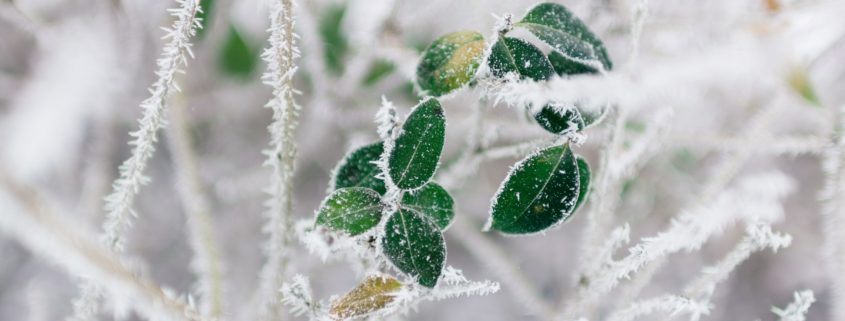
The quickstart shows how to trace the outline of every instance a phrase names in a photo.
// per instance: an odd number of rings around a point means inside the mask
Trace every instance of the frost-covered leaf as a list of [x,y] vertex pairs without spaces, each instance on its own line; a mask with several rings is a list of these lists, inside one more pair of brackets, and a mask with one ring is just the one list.
[[597,60],[609,71],[612,67],[612,63],[602,42],[589,30],[585,24],[562,5],[554,3],[541,3],[531,8],[517,25],[526,29],[560,53],[567,59],[574,58],[575,60],[588,61]]
[[388,160],[389,174],[393,182],[401,189],[409,190],[421,187],[432,177],[438,165],[445,138],[445,117],[441,106],[438,100],[431,98],[415,107],[403,125],[401,134],[396,140]]
[[488,65],[492,74],[497,77],[503,77],[509,73],[514,73],[520,76],[521,79],[528,78],[535,80],[543,80],[547,79],[554,74],[554,70],[550,62],[539,48],[523,40],[509,37],[503,37],[498,40],[492,48],[491,53],[488,59]]
[[401,204],[402,208],[414,211],[427,216],[437,224],[441,230],[445,230],[451,222],[454,216],[454,202],[452,198],[446,190],[436,183],[430,182],[417,191],[407,193],[402,197]]
[[581,206],[587,198],[589,194],[590,190],[591,182],[591,171],[588,162],[584,158],[580,156],[576,156],[576,160],[579,172],[579,192],[575,207],[571,213],[575,213]]
[[556,73],[561,76],[584,74],[590,74],[598,72],[595,68],[589,66],[575,61],[564,56],[558,52],[553,50],[549,53],[548,58]]
[[338,190],[329,195],[323,203],[318,211],[316,223],[338,231],[344,231],[354,236],[365,232],[379,223],[382,215],[383,207],[380,196],[377,192],[369,188],[357,187],[352,187]]
[[494,198],[491,211],[491,220],[488,227],[508,234],[524,234],[542,231],[562,221],[570,216],[576,204],[579,192],[579,172],[576,160],[568,145],[559,145],[542,150],[524,159],[516,164]]
[[348,51],[348,43],[342,29],[342,24],[346,11],[346,6],[343,2],[342,4],[331,5],[327,7],[320,17],[319,24],[319,31],[322,41],[326,68],[332,75],[339,75],[343,73],[344,69],[344,60]]
[[343,320],[366,315],[384,308],[395,299],[393,294],[401,288],[402,284],[394,278],[387,276],[370,276],[361,283],[346,294],[332,303],[329,312],[332,318],[338,320]]
[[441,232],[437,225],[427,217],[414,211],[405,209],[400,209],[388,219],[385,228],[385,232],[382,243],[384,253],[396,268],[409,275],[416,278],[418,283],[426,287],[433,288],[436,284],[444,266],[446,254],[445,242]]
[[576,108],[568,108],[562,115],[557,111],[555,106],[549,105],[545,105],[539,112],[534,115],[535,119],[542,128],[552,133],[559,134],[569,131],[580,131],[585,127],[585,123],[580,114]]
[[334,188],[338,189],[350,187],[364,187],[372,189],[381,194],[386,192],[385,182],[381,179],[376,177],[380,172],[379,168],[374,162],[379,160],[383,151],[383,142],[378,142],[360,148],[348,154],[339,165],[338,169],[335,171],[334,184]]
[[222,49],[219,59],[219,65],[222,71],[229,75],[245,78],[250,76],[254,71],[258,62],[259,54],[258,48],[251,47],[234,26],[230,24],[229,32],[227,39]]
[[483,35],[474,31],[459,31],[444,35],[433,42],[423,53],[416,72],[418,85],[430,95],[439,96],[447,94],[462,87],[471,81],[482,59],[485,45]]

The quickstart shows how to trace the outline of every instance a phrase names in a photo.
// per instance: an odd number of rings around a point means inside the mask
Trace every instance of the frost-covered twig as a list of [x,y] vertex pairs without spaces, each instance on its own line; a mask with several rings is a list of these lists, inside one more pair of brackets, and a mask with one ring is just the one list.
[[298,122],[298,106],[293,95],[298,93],[293,87],[293,77],[296,71],[295,59],[299,57],[294,30],[293,0],[278,0],[272,2],[270,11],[269,46],[262,56],[269,66],[262,80],[272,88],[273,98],[265,105],[273,110],[273,122],[268,128],[271,135],[270,149],[265,151],[267,158],[265,165],[270,166],[273,170],[268,191],[270,195],[267,213],[268,221],[264,228],[270,236],[265,247],[267,261],[261,271],[261,285],[258,293],[260,320],[277,320],[282,316],[281,294],[280,290],[286,277],[293,231],[292,220],[293,177],[295,160],[297,153],[294,135]]
[[[201,25],[195,14],[201,11],[198,0],[178,0],[179,8],[169,9],[170,14],[176,18],[171,28],[165,28],[166,34],[163,38],[169,41],[162,49],[162,53],[157,62],[158,67],[156,74],[158,78],[149,89],[151,95],[140,104],[143,114],[139,122],[139,129],[129,134],[134,138],[128,143],[133,146],[130,157],[120,166],[119,178],[114,181],[112,193],[106,197],[106,218],[103,224],[103,241],[109,249],[118,253],[123,251],[126,234],[132,223],[132,218],[137,216],[132,206],[141,186],[150,180],[143,174],[147,164],[153,154],[157,131],[164,125],[164,113],[166,109],[166,99],[171,90],[179,88],[174,81],[176,74],[181,72],[186,65],[188,56],[193,57],[190,40]],[[74,313],[70,320],[90,320],[98,311],[99,292],[92,284],[82,284],[81,296],[74,303]]]
[[[581,287],[586,286],[587,272],[597,270],[600,261],[592,254],[604,244],[604,235],[612,224],[611,215],[615,210],[618,203],[618,190],[621,186],[614,181],[610,165],[619,153],[624,140],[624,128],[628,113],[623,109],[617,109],[610,137],[603,150],[596,180],[595,187],[591,192],[590,201],[590,210],[586,213],[587,225],[581,240],[576,277]],[[576,305],[566,305],[567,298],[563,298],[560,306],[564,309],[557,317],[570,319],[574,318]],[[590,310],[591,307],[578,304],[578,309]]]
[[660,311],[668,312],[672,317],[681,313],[685,313],[693,315],[705,315],[709,313],[710,309],[709,305],[687,298],[673,295],[666,295],[658,297],[635,302],[627,308],[616,312],[607,319],[610,321],[628,321],[636,319],[638,317],[654,313]]
[[[761,222],[755,222],[749,224],[746,228],[747,235],[720,261],[715,265],[704,268],[701,275],[687,286],[685,290],[686,295],[703,303],[708,303],[717,285],[727,279],[730,273],[753,253],[770,247],[775,253],[779,249],[789,246],[791,242],[791,236],[787,234],[783,234],[772,231],[771,226]],[[699,320],[703,314],[692,313],[691,320]]]
[[827,261],[827,271],[830,278],[832,294],[831,314],[835,320],[845,318],[845,277],[842,273],[845,269],[845,236],[841,233],[845,227],[845,105],[835,111],[833,119],[834,123],[833,133],[831,134],[832,144],[825,152],[822,167],[826,174],[825,185],[820,197],[824,200],[822,213],[824,221],[823,231],[825,236],[825,249]]
[[51,206],[52,202],[41,197],[38,193],[12,181],[0,174],[0,205],[3,213],[0,217],[0,232],[14,238],[31,251],[64,268],[72,275],[84,277],[97,288],[107,292],[112,300],[129,304],[139,313],[151,319],[175,321],[201,320],[200,314],[188,301],[175,295],[170,291],[162,289],[127,269],[109,248],[98,243],[91,232],[85,233],[86,227],[56,214]]
[[794,293],[794,301],[787,306],[786,308],[782,309],[775,307],[772,308],[772,312],[778,316],[780,321],[804,321],[806,317],[806,314],[811,306],[815,301],[814,293],[810,290],[804,290]]
[[166,109],[166,98],[172,89],[179,90],[174,81],[175,76],[187,65],[187,56],[193,57],[190,41],[200,24],[195,15],[200,11],[199,0],[178,0],[179,8],[169,10],[176,20],[163,38],[169,40],[162,50],[162,54],[158,61],[157,79],[150,88],[151,96],[141,103],[143,114],[139,122],[139,129],[129,134],[134,138],[129,144],[133,147],[130,157],[120,166],[120,177],[113,183],[113,191],[106,199],[106,209],[108,213],[104,225],[104,240],[109,247],[117,251],[123,251],[126,230],[132,225],[132,217],[137,215],[133,209],[133,202],[141,186],[150,180],[143,174],[148,161],[153,155],[157,132],[164,124],[164,113]]
[[171,97],[171,105],[170,112],[171,126],[167,134],[167,138],[173,157],[176,185],[182,205],[187,218],[187,224],[189,243],[194,253],[194,257],[191,262],[191,268],[197,276],[201,310],[207,316],[213,319],[218,318],[223,314],[222,264],[217,244],[214,237],[209,201],[202,185],[202,181],[197,167],[198,161],[190,135],[190,125],[186,117],[186,107],[184,97],[179,93],[174,93]]
[[[618,261],[605,262],[597,269],[588,274],[589,284],[579,292],[576,298],[569,304],[579,306],[590,303],[600,296],[607,293],[624,278],[628,278],[647,263],[676,252],[697,250],[711,237],[738,220],[772,219],[781,215],[783,210],[780,206],[780,199],[792,190],[792,183],[781,174],[762,174],[747,178],[736,187],[728,189],[719,194],[712,203],[703,204],[683,212],[673,220],[669,228],[653,237],[643,238],[641,242],[629,249],[630,254]],[[570,307],[568,315],[575,310]]]
[[314,300],[313,295],[309,281],[307,277],[300,275],[295,275],[291,283],[285,283],[281,289],[284,304],[290,307],[291,313],[296,316],[306,315],[309,320],[317,320],[328,319],[323,306],[320,302]]

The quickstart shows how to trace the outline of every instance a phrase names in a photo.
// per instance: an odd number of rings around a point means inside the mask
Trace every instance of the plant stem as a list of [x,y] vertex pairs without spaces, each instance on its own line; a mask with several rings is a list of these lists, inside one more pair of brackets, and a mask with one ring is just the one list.
[[845,278],[842,274],[845,269],[845,238],[841,234],[845,226],[845,187],[845,147],[845,105],[834,111],[833,120],[833,131],[831,135],[831,144],[827,149],[824,156],[822,166],[827,175],[824,189],[821,194],[825,201],[822,212],[824,223],[823,230],[825,238],[825,250],[827,255],[828,273],[831,281],[830,286],[832,294],[830,313],[832,320],[839,320],[845,317]]
[[186,117],[186,104],[183,93],[174,93],[171,97],[171,105],[170,112],[171,126],[167,138],[173,157],[175,176],[175,181],[184,212],[187,218],[187,226],[190,245],[194,253],[194,257],[191,266],[198,279],[201,305],[203,314],[213,319],[219,319],[223,313],[223,300],[222,269],[219,251],[214,236],[209,201],[202,185],[202,181],[197,166],[198,162],[190,134],[190,125]]
[[268,259],[261,271],[262,281],[258,294],[260,320],[280,320],[282,316],[282,299],[280,290],[284,283],[288,268],[290,247],[294,230],[292,224],[293,175],[297,151],[294,135],[298,122],[298,106],[294,98],[293,77],[296,70],[295,59],[300,56],[295,43],[297,36],[294,32],[293,0],[278,0],[272,2],[270,16],[270,31],[269,40],[270,46],[262,56],[269,66],[263,78],[265,83],[273,88],[273,96],[266,106],[273,110],[273,122],[268,128],[271,135],[270,149],[264,152],[268,157],[265,164],[273,169],[269,190],[270,196],[267,213],[268,221],[264,228],[270,235],[265,249]]
[[138,312],[150,319],[159,320],[179,320],[190,321],[201,320],[200,314],[191,305],[187,304],[148,280],[142,278],[126,268],[113,251],[103,244],[98,244],[93,236],[82,232],[86,230],[83,225],[56,215],[51,206],[52,202],[30,188],[12,180],[0,173],[0,187],[7,193],[0,193],[0,205],[4,208],[0,217],[0,231],[16,239],[31,251],[66,269],[71,274],[77,276],[85,276],[97,293],[104,290],[118,299],[129,304]]

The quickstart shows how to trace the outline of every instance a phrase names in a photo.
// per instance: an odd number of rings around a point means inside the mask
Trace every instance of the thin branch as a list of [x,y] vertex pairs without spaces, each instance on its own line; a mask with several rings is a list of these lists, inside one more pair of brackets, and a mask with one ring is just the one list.
[[282,293],[279,291],[283,286],[288,269],[290,247],[293,240],[292,211],[294,165],[297,153],[294,135],[298,122],[299,106],[296,102],[294,96],[297,92],[293,87],[293,77],[296,71],[295,59],[300,56],[296,43],[297,36],[294,32],[294,0],[278,0],[272,2],[270,11],[269,46],[262,55],[268,66],[263,78],[264,83],[272,87],[273,96],[266,106],[273,110],[273,122],[268,128],[271,135],[270,149],[265,151],[267,158],[265,165],[273,169],[269,190],[270,197],[266,214],[268,220],[264,228],[270,235],[264,250],[268,258],[261,272],[261,285],[259,289],[259,316],[261,320],[279,320],[282,316]]
[[774,307],[772,308],[772,312],[778,316],[780,321],[803,321],[806,319],[806,315],[810,307],[815,301],[814,293],[810,290],[804,290],[794,293],[794,301],[787,306],[786,308],[782,309]]
[[50,206],[51,202],[45,199],[36,192],[0,174],[0,185],[8,194],[0,192],[0,204],[3,208],[3,215],[0,215],[0,231],[12,237],[33,252],[66,269],[71,275],[84,277],[97,288],[108,292],[113,299],[128,303],[138,312],[151,319],[160,320],[201,320],[200,313],[189,303],[168,291],[137,275],[126,268],[111,250],[97,242],[93,235],[82,232],[87,229],[82,225],[55,214]]
[[171,96],[171,105],[170,112],[171,126],[166,135],[173,157],[175,176],[175,181],[180,199],[187,218],[187,226],[189,238],[189,243],[194,253],[194,257],[191,263],[191,267],[198,278],[198,289],[200,296],[200,305],[204,314],[214,320],[223,315],[223,303],[222,266],[218,247],[214,237],[209,201],[202,185],[202,181],[198,170],[196,166],[199,162],[192,144],[190,133],[190,127],[185,110],[187,106],[181,93],[176,93]]
[[642,316],[651,314],[660,311],[668,312],[672,317],[681,313],[687,313],[693,315],[709,314],[710,306],[687,298],[673,295],[666,295],[658,297],[635,302],[627,308],[616,312],[607,319],[610,321],[630,321]]
[[845,237],[841,234],[845,226],[845,160],[845,120],[845,105],[836,110],[833,118],[834,128],[831,134],[832,146],[825,151],[822,166],[826,175],[824,188],[821,193],[821,197],[824,201],[822,211],[822,217],[824,221],[823,228],[825,239],[825,249],[827,261],[827,271],[831,281],[830,285],[832,294],[831,313],[833,319],[840,319],[845,318],[845,276],[841,275],[845,267]]
[[[158,77],[149,90],[151,95],[139,105],[144,111],[137,131],[129,133],[134,139],[129,143],[133,148],[130,156],[120,167],[120,177],[114,181],[112,193],[106,197],[105,209],[107,213],[103,228],[102,240],[108,249],[118,253],[123,252],[125,243],[126,233],[132,224],[132,218],[137,216],[132,206],[141,186],[150,180],[143,173],[154,151],[157,131],[165,124],[163,114],[166,109],[166,99],[171,90],[179,90],[173,79],[187,64],[187,57],[192,56],[190,39],[201,25],[195,15],[200,11],[199,0],[177,0],[179,8],[169,9],[170,14],[177,18],[169,29],[165,28],[166,33],[163,39],[169,40],[162,50],[162,54],[157,61],[158,68],[156,72]],[[98,310],[97,303],[101,293],[88,284],[83,284],[81,297],[74,301],[74,313],[70,320],[91,320]]]

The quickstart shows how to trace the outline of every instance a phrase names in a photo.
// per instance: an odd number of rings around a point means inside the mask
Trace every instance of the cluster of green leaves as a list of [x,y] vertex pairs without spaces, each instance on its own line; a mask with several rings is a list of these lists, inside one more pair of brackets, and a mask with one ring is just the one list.
[[[505,81],[516,79],[522,80],[545,81],[555,76],[564,77],[581,74],[593,74],[612,69],[612,63],[604,45],[583,22],[562,5],[554,3],[542,3],[532,7],[518,22],[502,29],[486,53],[484,36],[474,31],[460,31],[444,35],[433,42],[425,51],[417,69],[417,82],[419,87],[428,94],[436,96],[446,95],[474,83],[477,77],[493,77]],[[585,200],[589,191],[590,169],[586,161],[572,152],[568,142],[540,150],[518,162],[503,183],[493,200],[488,228],[511,234],[524,234],[540,232],[569,219]],[[552,133],[562,135],[578,132],[600,120],[604,113],[604,109],[595,110],[555,103],[550,103],[536,110],[533,116],[539,126]],[[514,27],[526,30],[551,49],[548,54],[530,41],[508,35]],[[482,74],[477,71],[484,61],[490,73]],[[531,111],[532,106],[524,106]]]
[[[392,265],[424,287],[435,288],[444,268],[447,250],[442,234],[454,218],[454,201],[447,191],[431,180],[438,167],[445,139],[445,116],[439,101],[429,97],[417,105],[407,117],[397,135],[386,142],[376,142],[353,151],[342,160],[334,172],[333,188],[316,213],[315,224],[352,237],[374,237],[379,251]],[[472,31],[460,31],[441,36],[426,49],[417,68],[417,84],[427,95],[442,96],[475,83],[479,68],[485,61],[490,74],[483,75],[507,81],[514,79],[547,80],[553,77],[600,72],[613,68],[602,42],[576,17],[563,6],[552,3],[542,3],[532,8],[513,26],[526,29],[552,49],[548,54],[529,41],[509,36],[510,27],[503,30],[489,48],[482,34]],[[538,109],[534,117],[542,128],[563,138],[561,143],[542,149],[517,162],[493,199],[488,228],[511,234],[539,233],[565,221],[584,203],[589,191],[591,174],[587,160],[573,153],[567,137],[599,121],[603,112],[587,112],[578,107],[551,103]],[[331,314],[338,319],[363,316],[385,307],[402,284],[391,276],[369,278],[333,304]],[[366,77],[375,81],[394,68],[391,64],[374,65],[373,74]],[[325,30],[338,29],[334,24]],[[342,17],[342,10],[335,15]]]
[[[376,142],[353,151],[342,160],[335,172],[334,190],[324,201],[317,213],[316,224],[354,237],[373,231],[380,242],[383,253],[397,269],[416,279],[419,284],[428,287],[435,286],[445,264],[446,250],[442,232],[448,227],[454,216],[454,201],[445,189],[431,180],[438,166],[445,138],[445,116],[438,100],[431,97],[416,106],[406,119],[398,136],[387,150],[384,142]],[[384,196],[391,191],[400,193],[396,204],[386,204],[392,200]]]

